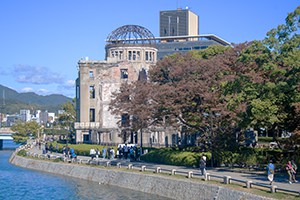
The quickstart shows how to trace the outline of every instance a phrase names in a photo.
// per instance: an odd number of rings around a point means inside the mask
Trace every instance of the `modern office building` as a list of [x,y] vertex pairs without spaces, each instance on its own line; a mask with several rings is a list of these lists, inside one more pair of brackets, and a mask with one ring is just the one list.
[[160,37],[156,37],[157,43],[158,55],[157,59],[160,60],[164,57],[176,53],[184,53],[193,50],[199,50],[204,49],[211,45],[217,45],[230,46],[230,43],[213,34],[199,34],[199,19],[198,15],[197,15],[187,8],[185,9],[181,9],[164,11],[160,11]]
[[184,36],[199,35],[199,19],[198,15],[197,15],[188,9],[176,9],[178,10],[174,10],[160,11],[160,37],[180,36]]

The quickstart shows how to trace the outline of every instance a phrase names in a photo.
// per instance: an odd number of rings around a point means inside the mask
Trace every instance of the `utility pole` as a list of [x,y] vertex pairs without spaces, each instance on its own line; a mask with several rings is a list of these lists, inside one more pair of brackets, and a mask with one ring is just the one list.
[[5,91],[3,88],[3,96],[2,97],[3,101],[1,106],[0,121],[0,128],[2,128],[2,124],[3,118],[2,118],[4,110],[5,104]]

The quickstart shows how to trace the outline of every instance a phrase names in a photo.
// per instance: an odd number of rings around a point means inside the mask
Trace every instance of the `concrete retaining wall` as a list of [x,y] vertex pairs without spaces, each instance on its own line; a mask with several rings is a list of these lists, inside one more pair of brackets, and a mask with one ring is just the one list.
[[99,184],[106,184],[130,189],[158,195],[174,199],[187,199],[191,200],[214,199],[222,200],[228,199],[232,200],[247,199],[256,200],[270,199],[268,198],[258,196],[248,193],[229,189],[218,186],[205,183],[191,182],[193,181],[175,179],[171,177],[162,177],[153,175],[136,173],[130,171],[126,172],[117,170],[104,169],[93,167],[73,164],[59,163],[32,159],[13,155],[10,159],[11,163],[21,167],[52,173],[74,177],[91,181],[99,182]]

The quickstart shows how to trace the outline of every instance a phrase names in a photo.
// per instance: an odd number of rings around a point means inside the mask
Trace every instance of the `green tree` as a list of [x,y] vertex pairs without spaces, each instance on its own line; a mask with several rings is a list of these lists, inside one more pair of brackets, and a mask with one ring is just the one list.
[[28,122],[17,121],[11,128],[12,131],[17,132],[13,135],[14,141],[18,142],[19,141],[25,141],[30,137],[28,136],[39,137],[39,133],[41,132],[42,128],[36,121],[32,121]]
[[30,135],[31,134],[35,137],[37,136],[40,129],[41,128],[36,121],[25,122],[19,121],[18,122],[14,124],[11,128],[11,130],[17,132],[17,134],[25,137]]
[[69,133],[74,132],[74,124],[76,120],[76,119],[75,100],[73,98],[72,102],[68,101],[64,104],[62,105],[63,113],[59,115],[58,121],[58,125],[62,128],[68,130]]
[[293,12],[288,14],[285,24],[281,25],[267,33],[267,37],[262,41],[254,41],[248,44],[248,47],[244,49],[241,53],[238,61],[240,62],[239,69],[234,70],[236,74],[234,81],[228,83],[226,87],[228,92],[232,97],[236,96],[239,101],[235,101],[236,104],[245,103],[245,112],[241,114],[243,120],[239,125],[245,128],[250,127],[258,128],[263,127],[272,132],[275,139],[282,130],[286,130],[292,132],[297,131],[298,121],[296,118],[297,112],[295,105],[299,104],[300,96],[299,94],[300,88],[299,82],[300,78],[300,51],[299,46],[300,42],[299,29],[300,6]]

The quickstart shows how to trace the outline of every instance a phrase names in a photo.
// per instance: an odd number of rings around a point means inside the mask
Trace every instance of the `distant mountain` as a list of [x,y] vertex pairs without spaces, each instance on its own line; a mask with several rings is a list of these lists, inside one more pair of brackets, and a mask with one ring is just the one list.
[[47,110],[50,112],[57,112],[57,110],[61,109],[61,105],[67,102],[68,101],[72,101],[72,99],[67,97],[63,95],[57,94],[47,95],[45,96],[39,95],[33,92],[23,93],[19,93],[16,91],[4,86],[0,84],[0,112],[3,113],[8,113],[10,114],[19,113],[21,108],[22,109],[37,110],[37,109],[42,110]]

